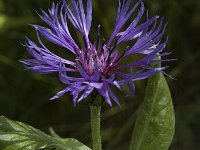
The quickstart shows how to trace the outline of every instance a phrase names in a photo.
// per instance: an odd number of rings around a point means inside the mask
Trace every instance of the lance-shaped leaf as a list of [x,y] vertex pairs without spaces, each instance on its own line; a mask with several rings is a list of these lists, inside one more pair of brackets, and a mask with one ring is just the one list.
[[[130,146],[130,150],[167,150],[172,140],[174,133],[175,120],[173,107],[172,100],[169,88],[165,79],[165,78],[162,73],[158,73],[148,79],[148,81],[145,98],[143,103],[140,108],[136,122],[132,137],[132,140]],[[156,67],[160,67],[160,63],[156,63]]]
[[20,122],[14,121],[8,119],[3,116],[0,116],[0,149],[3,150],[31,150],[52,150],[56,149],[57,150],[90,150],[90,148],[89,148],[78,141],[74,139],[70,138],[68,139],[52,137],[39,130]]

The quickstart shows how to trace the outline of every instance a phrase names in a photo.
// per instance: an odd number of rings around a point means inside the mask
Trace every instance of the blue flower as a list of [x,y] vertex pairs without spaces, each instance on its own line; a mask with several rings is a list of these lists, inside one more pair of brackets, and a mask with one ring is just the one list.
[[[150,19],[145,11],[143,2],[140,0],[132,8],[131,6],[132,0],[118,0],[119,4],[118,12],[114,29],[112,34],[106,43],[100,40],[100,26],[98,26],[97,41],[92,43],[89,38],[89,34],[92,20],[92,0],[87,0],[87,7],[85,11],[84,9],[82,0],[71,0],[69,5],[63,0],[62,4],[53,4],[52,8],[47,12],[42,10],[40,17],[49,27],[45,27],[38,25],[32,25],[36,30],[39,46],[27,37],[25,45],[29,54],[34,58],[20,61],[25,64],[27,69],[38,73],[42,73],[46,74],[51,73],[58,73],[60,81],[66,85],[66,88],[62,90],[52,97],[51,100],[59,98],[68,92],[72,93],[74,105],[84,99],[94,91],[98,92],[111,107],[112,105],[112,99],[116,104],[120,105],[117,97],[111,89],[112,85],[120,90],[122,85],[128,85],[130,88],[130,94],[134,93],[134,81],[148,78],[158,72],[162,72],[166,67],[156,68],[151,66],[152,63],[164,61],[169,61],[172,59],[162,60],[156,60],[157,57],[169,55],[171,52],[162,52],[166,45],[167,41],[162,42],[162,38],[167,24],[163,25],[163,18],[159,19],[158,15]],[[41,40],[40,35],[47,39],[48,41],[66,49],[77,58],[73,61],[62,58],[53,53],[45,46]],[[70,21],[73,27],[81,33],[83,38],[84,43],[82,47],[78,46],[72,37],[69,30],[68,25]],[[124,66],[119,63],[123,59],[127,59],[127,55],[134,55],[136,54],[142,54],[142,58],[136,61],[132,61]],[[124,26],[136,10],[139,10],[136,17],[135,17],[125,30]],[[134,44],[124,49],[119,47],[119,45],[129,41],[134,41]],[[131,73],[124,73],[128,68]],[[134,68],[138,68],[136,72],[133,71]],[[142,16],[146,21],[141,21]],[[75,74],[75,76],[70,76],[69,74]]]

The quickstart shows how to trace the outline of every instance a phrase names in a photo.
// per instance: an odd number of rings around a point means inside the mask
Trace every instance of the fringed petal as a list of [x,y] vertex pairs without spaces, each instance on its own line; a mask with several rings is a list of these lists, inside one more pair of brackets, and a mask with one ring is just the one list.
[[[42,13],[43,14],[39,15],[42,20],[50,26],[50,28],[43,27],[38,25],[31,25],[39,32],[49,41],[55,44],[66,48],[75,54],[74,48],[78,48],[77,44],[75,42],[69,32],[66,17],[66,13],[64,9],[63,11],[64,6],[62,5],[59,9],[59,4],[55,5],[54,4],[47,14],[46,12],[42,10]],[[58,17],[58,15],[59,15],[61,16]],[[59,18],[61,19],[59,20],[58,18]]]
[[77,2],[74,0],[70,0],[71,5],[72,9],[70,9],[65,0],[63,0],[63,4],[65,7],[66,12],[68,16],[68,17],[75,28],[79,30],[82,34],[87,42],[89,42],[88,35],[90,30],[92,18],[92,0],[88,0],[87,5],[86,16],[85,14],[83,6],[82,0],[78,0],[78,2]]
[[94,88],[95,87],[92,87],[88,85],[88,87],[87,85],[83,93],[78,100],[78,102],[79,102],[87,97],[89,96],[87,95],[90,95]]
[[118,0],[119,2],[119,6],[118,13],[116,21],[114,30],[107,44],[109,46],[112,42],[114,38],[118,35],[118,32],[119,34],[121,30],[124,25],[128,20],[136,9],[140,3],[142,1],[137,2],[134,7],[130,9],[131,1],[132,0],[123,0],[123,3],[121,4],[120,0]]
[[28,53],[35,59],[31,59],[21,60],[22,63],[24,63],[27,69],[32,71],[35,72],[45,74],[55,72],[59,72],[59,66],[61,61],[64,64],[69,65],[73,68],[70,68],[65,67],[64,70],[70,72],[77,72],[77,69],[74,68],[75,67],[75,63],[71,61],[64,59],[52,53],[45,47],[40,38],[38,34],[37,33],[38,40],[41,46],[41,47],[38,46],[32,41],[30,39],[26,37],[27,40],[24,46],[26,45]]
[[102,89],[98,89],[98,91],[100,94],[111,107],[112,107],[112,103],[107,89],[103,88]]
[[54,96],[51,98],[50,99],[50,100],[54,100],[59,98],[68,92],[68,88],[63,89],[65,90],[60,91]]

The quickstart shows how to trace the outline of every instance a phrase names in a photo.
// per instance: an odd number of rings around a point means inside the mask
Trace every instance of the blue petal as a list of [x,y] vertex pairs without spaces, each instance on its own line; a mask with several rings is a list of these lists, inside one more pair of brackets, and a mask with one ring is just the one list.
[[123,0],[123,4],[121,5],[120,1],[119,4],[118,15],[117,17],[115,27],[113,32],[107,44],[109,46],[112,42],[114,38],[115,38],[122,28],[127,21],[133,13],[138,6],[140,2],[137,2],[134,7],[129,10],[131,2],[131,0]]
[[58,99],[59,98],[68,92],[68,88],[63,89],[65,90],[60,91],[54,96],[51,98],[49,99],[51,100]]
[[85,98],[88,97],[89,94],[93,91],[94,87],[92,87],[88,85],[88,87],[87,85],[83,94],[82,94],[78,100],[78,102],[79,102]]

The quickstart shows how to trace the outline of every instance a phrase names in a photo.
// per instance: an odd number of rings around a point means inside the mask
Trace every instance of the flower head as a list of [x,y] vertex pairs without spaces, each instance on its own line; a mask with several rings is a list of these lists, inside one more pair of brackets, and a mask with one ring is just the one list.
[[[84,99],[95,90],[102,96],[109,105],[112,105],[112,100],[119,105],[119,101],[117,97],[110,88],[114,86],[121,90],[121,86],[127,84],[130,88],[130,93],[134,93],[134,81],[148,78],[158,72],[162,72],[167,67],[155,68],[151,66],[152,63],[164,61],[170,61],[168,60],[154,60],[159,56],[169,55],[171,52],[162,52],[166,45],[167,41],[162,42],[162,38],[166,27],[166,23],[163,27],[163,18],[161,19],[157,16],[150,18],[148,17],[148,13],[145,15],[145,10],[143,2],[140,0],[132,8],[131,6],[132,0],[118,0],[119,4],[118,12],[114,29],[112,34],[106,43],[100,40],[100,24],[98,27],[97,40],[94,42],[90,41],[89,35],[92,19],[92,0],[87,0],[87,7],[85,10],[84,8],[82,0],[71,0],[69,5],[63,0],[61,4],[53,4],[52,8],[47,12],[43,11],[40,17],[49,27],[45,27],[38,25],[31,25],[35,28],[40,46],[39,46],[27,37],[25,46],[26,46],[29,53],[33,58],[22,60],[27,69],[39,73],[58,73],[60,81],[66,85],[66,88],[57,93],[51,100],[59,98],[68,92],[72,93],[74,105]],[[73,61],[62,58],[51,52],[43,43],[40,38],[41,35],[48,40],[48,41],[66,49],[68,52],[73,54],[77,58]],[[71,35],[68,27],[68,23],[71,23],[82,35],[84,43],[82,47],[78,46]],[[120,61],[127,58],[128,55],[133,55],[136,54],[142,54],[143,58],[133,62],[133,61],[125,65],[120,65]],[[136,16],[124,31],[125,25],[132,15],[136,10],[139,10]],[[133,41],[135,43],[124,49],[118,48],[119,45],[129,41]],[[143,15],[146,16],[144,21],[141,24],[141,19]],[[125,73],[124,69],[129,69],[131,73]],[[139,68],[136,72],[132,71],[135,67]],[[70,76],[69,72],[76,74],[76,76]]]

